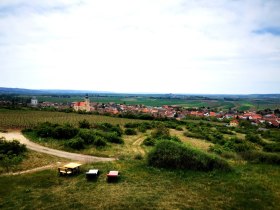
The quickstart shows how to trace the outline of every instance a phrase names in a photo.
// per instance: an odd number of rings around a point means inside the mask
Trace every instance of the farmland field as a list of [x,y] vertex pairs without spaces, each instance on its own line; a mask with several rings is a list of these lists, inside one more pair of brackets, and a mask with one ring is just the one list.
[[27,128],[35,126],[39,123],[48,121],[49,122],[62,124],[65,123],[69,123],[75,125],[77,125],[79,121],[85,119],[92,123],[105,123],[105,122],[113,124],[118,124],[122,125],[129,122],[140,122],[141,120],[128,119],[120,118],[115,118],[107,116],[95,115],[85,115],[73,113],[53,112],[44,111],[16,110],[10,110],[0,109],[0,128]]

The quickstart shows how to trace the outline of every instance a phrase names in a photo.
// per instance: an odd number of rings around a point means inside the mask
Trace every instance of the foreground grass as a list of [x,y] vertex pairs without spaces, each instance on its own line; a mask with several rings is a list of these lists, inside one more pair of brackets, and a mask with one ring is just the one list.
[[[42,153],[40,153],[30,150],[28,150],[23,160],[20,164],[15,166],[16,167],[11,168],[9,172],[11,173],[15,172],[24,171],[32,169],[39,167],[46,166],[52,164],[52,165],[57,163],[58,162],[67,162],[68,160],[58,157]],[[0,175],[6,173],[8,172],[3,168],[0,167]]]
[[[0,182],[0,208],[5,209],[277,209],[280,202],[280,173],[279,166],[261,165],[237,165],[234,172],[227,173],[215,171],[210,173],[178,170],[173,171],[153,168],[147,166],[145,160],[127,160],[108,163],[98,163],[83,166],[83,171],[93,168],[97,168],[101,170],[101,174],[96,181],[87,182],[83,173],[77,176],[71,177],[58,177],[56,170],[47,170],[31,174],[7,177],[1,177]],[[106,183],[106,172],[109,170],[120,170],[121,176],[118,183]]]

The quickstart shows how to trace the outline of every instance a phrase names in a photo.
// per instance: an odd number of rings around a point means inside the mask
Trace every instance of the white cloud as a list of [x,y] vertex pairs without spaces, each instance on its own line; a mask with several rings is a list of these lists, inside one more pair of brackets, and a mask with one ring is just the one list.
[[[267,27],[280,27],[280,5],[279,1],[250,0],[242,1],[228,1],[224,0],[208,1],[153,0],[133,1],[126,0],[116,1],[109,0],[101,1],[68,1],[64,0],[56,1],[18,1],[0,1],[0,60],[1,86],[12,86],[32,88],[62,88],[106,90],[128,92],[155,92],[226,93],[279,92],[280,88],[277,84],[280,73],[279,69],[280,63],[280,37],[272,34],[258,34],[253,31]],[[273,81],[266,75],[273,75]],[[11,75],[21,75],[17,78]]]

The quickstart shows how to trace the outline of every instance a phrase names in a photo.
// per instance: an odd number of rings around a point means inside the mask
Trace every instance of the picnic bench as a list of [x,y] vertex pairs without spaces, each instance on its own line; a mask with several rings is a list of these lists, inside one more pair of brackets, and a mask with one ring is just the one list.
[[98,178],[97,177],[99,174],[99,170],[97,169],[91,169],[87,172],[86,173],[86,178],[89,180],[94,178]]
[[69,163],[63,166],[58,168],[59,175],[67,175],[76,174],[80,172],[80,166],[83,164],[77,163]]
[[109,173],[107,175],[107,180],[108,182],[117,181],[117,180],[119,176],[119,171],[109,171]]

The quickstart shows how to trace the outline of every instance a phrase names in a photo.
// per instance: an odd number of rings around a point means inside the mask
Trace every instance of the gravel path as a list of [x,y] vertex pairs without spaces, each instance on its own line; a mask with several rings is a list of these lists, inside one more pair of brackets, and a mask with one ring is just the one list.
[[100,162],[117,160],[114,158],[106,158],[93,156],[80,154],[67,152],[46,147],[40,145],[30,141],[20,132],[18,131],[11,131],[13,132],[3,133],[0,132],[0,137],[5,137],[7,141],[8,140],[12,140],[15,139],[19,141],[20,143],[25,144],[28,149],[43,153],[65,158],[77,161],[84,162]]

